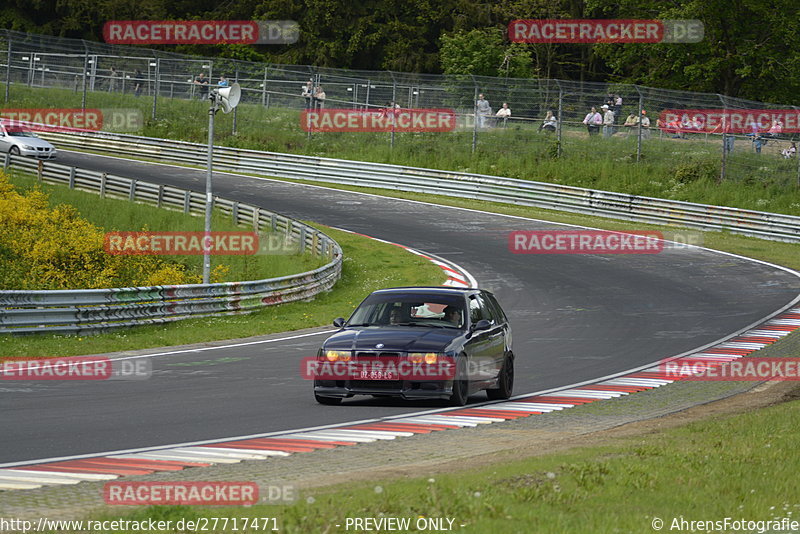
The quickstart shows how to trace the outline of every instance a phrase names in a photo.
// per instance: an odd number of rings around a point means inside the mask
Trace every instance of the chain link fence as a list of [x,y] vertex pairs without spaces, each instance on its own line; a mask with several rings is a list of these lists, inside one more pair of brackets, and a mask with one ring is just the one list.
[[[602,171],[610,162],[665,163],[675,166],[674,190],[683,182],[705,177],[721,181],[758,182],[770,187],[800,188],[800,160],[796,148],[800,133],[753,131],[748,134],[700,131],[687,124],[673,125],[661,121],[663,110],[740,110],[781,109],[798,111],[797,107],[775,105],[712,94],[650,88],[636,85],[552,80],[416,74],[381,71],[363,71],[249,62],[223,58],[202,58],[149,49],[5,31],[0,32],[0,58],[5,88],[5,108],[11,107],[37,88],[59,89],[58,106],[88,108],[137,107],[157,125],[205,125],[208,107],[189,103],[206,98],[209,87],[217,86],[221,75],[242,87],[241,105],[218,126],[223,134],[225,128],[237,137],[224,142],[233,146],[284,152],[313,139],[335,146],[346,133],[310,133],[301,128],[300,111],[312,107],[378,110],[396,106],[403,108],[445,108],[455,110],[458,125],[453,132],[430,134],[390,132],[356,134],[365,148],[379,146],[419,153],[421,167],[432,151],[429,135],[439,136],[435,148],[441,154],[458,151],[497,153],[498,157],[516,157],[535,165],[553,158],[569,158]],[[274,141],[262,146],[254,146],[255,133],[267,129]],[[587,123],[593,107],[602,115],[599,128]],[[325,91],[323,95],[307,96],[305,85]],[[201,72],[209,81],[209,86],[195,83]],[[493,173],[491,168],[455,169]],[[503,104],[511,111],[497,115]],[[479,105],[480,94],[489,105]],[[538,180],[548,176],[531,175]]]

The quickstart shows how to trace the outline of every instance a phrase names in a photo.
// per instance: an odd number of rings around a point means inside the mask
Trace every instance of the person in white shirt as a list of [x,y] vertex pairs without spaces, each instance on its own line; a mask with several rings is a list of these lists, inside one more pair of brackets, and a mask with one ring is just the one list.
[[539,131],[544,130],[550,132],[555,132],[557,129],[557,120],[551,111],[547,111],[546,116],[543,122],[540,126]]
[[614,113],[610,110],[608,105],[603,105],[602,108],[604,110],[603,119],[603,136],[607,138],[612,136],[614,132],[613,128],[615,117]]
[[597,112],[596,108],[592,106],[590,111],[582,122],[586,125],[589,135],[595,135],[599,132],[599,128],[603,121],[601,114]]
[[502,123],[503,127],[506,127],[507,120],[511,115],[511,110],[506,102],[504,102],[501,108],[497,110],[496,117],[498,119],[502,119]]

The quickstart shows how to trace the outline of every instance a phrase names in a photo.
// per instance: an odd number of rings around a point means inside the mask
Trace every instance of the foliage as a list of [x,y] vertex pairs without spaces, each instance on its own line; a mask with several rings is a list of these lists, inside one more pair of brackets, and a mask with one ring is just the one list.
[[[201,45],[161,46],[166,50],[250,60],[344,68],[431,73],[447,72],[486,75],[559,78],[583,81],[622,81],[672,89],[693,90],[774,103],[795,104],[800,87],[800,31],[794,22],[800,19],[800,4],[794,0],[672,0],[503,0],[493,3],[477,3],[464,0],[444,0],[440,2],[383,0],[367,3],[333,0],[314,2],[299,0],[246,0],[235,2],[216,2],[209,0],[143,0],[133,3],[121,0],[7,0],[0,9],[0,20],[5,28],[99,41],[106,20],[222,19],[233,20],[296,20],[300,27],[300,41],[290,45]],[[539,18],[606,19],[699,19],[705,24],[705,40],[694,44],[509,44],[505,39],[505,29],[511,20]]]
[[474,29],[468,32],[461,31],[441,36],[440,60],[444,74],[468,74],[486,76],[529,77],[531,73],[531,55],[524,45],[516,43],[510,45],[504,42],[503,32],[496,28]]
[[[104,234],[102,230],[80,217],[74,207],[63,204],[53,207],[48,205],[48,196],[39,189],[22,194],[16,191],[4,173],[0,172],[0,227],[4,228],[0,236],[0,288],[23,290],[60,289],[76,289],[199,283],[201,278],[187,271],[184,265],[149,256],[123,256],[107,254],[104,250]],[[215,273],[215,280],[224,275],[224,267]]]

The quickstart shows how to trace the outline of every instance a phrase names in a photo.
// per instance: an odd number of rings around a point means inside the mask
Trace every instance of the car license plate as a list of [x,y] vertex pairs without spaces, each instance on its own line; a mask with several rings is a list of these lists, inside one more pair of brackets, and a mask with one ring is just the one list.
[[388,370],[371,369],[367,370],[361,370],[359,378],[365,380],[398,380],[398,373],[393,370]]

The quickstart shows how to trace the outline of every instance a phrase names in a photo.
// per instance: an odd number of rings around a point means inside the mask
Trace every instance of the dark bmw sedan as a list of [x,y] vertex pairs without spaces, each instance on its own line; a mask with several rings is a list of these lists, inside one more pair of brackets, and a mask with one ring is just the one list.
[[389,396],[407,399],[443,399],[456,406],[465,405],[469,395],[485,389],[490,399],[506,399],[512,395],[514,375],[514,360],[511,330],[506,316],[493,294],[488,291],[474,288],[426,287],[402,287],[375,291],[363,301],[348,320],[337,318],[333,324],[341,329],[324,342],[317,356],[318,373],[314,381],[314,394],[318,403],[332,405],[355,395]]

